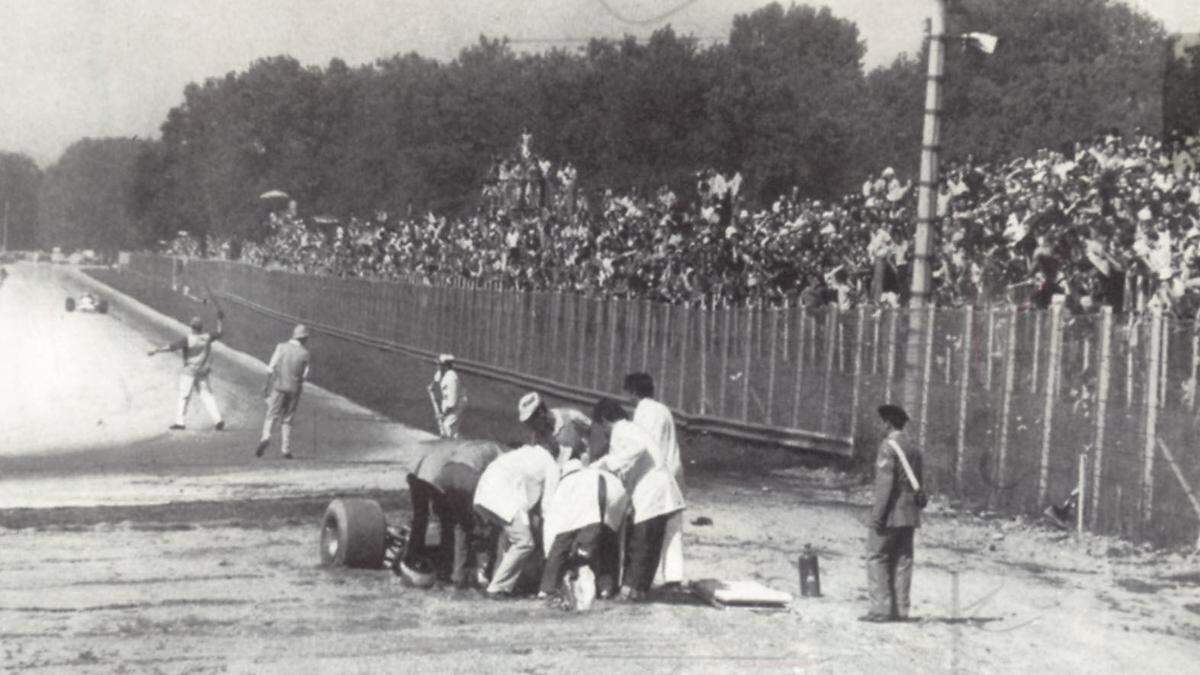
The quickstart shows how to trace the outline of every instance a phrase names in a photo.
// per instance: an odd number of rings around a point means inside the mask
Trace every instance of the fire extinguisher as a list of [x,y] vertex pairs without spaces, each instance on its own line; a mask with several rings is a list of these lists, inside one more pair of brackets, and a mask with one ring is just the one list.
[[800,591],[801,597],[821,597],[819,563],[818,556],[810,544],[806,544],[798,561],[799,571]]

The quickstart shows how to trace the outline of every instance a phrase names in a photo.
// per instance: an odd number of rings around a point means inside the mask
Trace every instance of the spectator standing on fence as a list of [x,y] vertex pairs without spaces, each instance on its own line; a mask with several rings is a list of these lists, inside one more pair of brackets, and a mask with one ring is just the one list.
[[310,354],[306,345],[311,333],[307,326],[300,324],[294,328],[291,339],[276,346],[267,368],[267,380],[264,390],[267,406],[267,411],[263,426],[261,438],[256,449],[256,456],[260,458],[269,446],[274,423],[279,419],[281,430],[281,451],[284,459],[291,459],[290,446],[292,426],[304,383],[309,378]]
[[192,394],[198,392],[214,423],[214,429],[220,431],[224,429],[225,425],[210,384],[212,343],[221,338],[224,313],[218,309],[216,331],[204,333],[202,320],[198,317],[193,317],[189,323],[191,331],[188,335],[176,341],[150,351],[150,356],[165,352],[182,351],[183,368],[179,382],[179,397],[175,422],[169,428],[173,430],[185,430],[186,413]]
[[455,367],[455,358],[452,354],[444,353],[438,356],[438,364],[432,380],[428,387],[434,402],[434,407],[439,423],[439,435],[444,438],[458,438],[462,412],[467,404],[467,396]]
[[[632,422],[646,432],[657,445],[658,454],[663,458],[666,470],[672,475],[682,494],[685,486],[683,464],[673,416],[669,407],[654,399],[655,391],[654,382],[651,374],[639,372],[626,375],[624,382],[624,391],[633,397],[636,405]],[[684,581],[683,515],[681,511],[671,515],[666,522],[656,580],[664,585],[677,586]]]
[[909,617],[912,574],[914,531],[920,525],[922,466],[922,454],[904,430],[909,418],[903,408],[895,405],[884,405],[877,410],[887,432],[879,447],[875,468],[874,496],[867,547],[868,584],[871,608],[860,620],[871,622],[905,621]]

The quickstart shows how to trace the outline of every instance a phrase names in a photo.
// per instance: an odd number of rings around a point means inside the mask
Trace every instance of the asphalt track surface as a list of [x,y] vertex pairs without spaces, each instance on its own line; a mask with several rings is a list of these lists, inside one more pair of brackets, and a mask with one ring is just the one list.
[[[315,386],[305,389],[292,442],[297,461],[285,462],[279,457],[278,438],[264,459],[253,456],[266,406],[262,396],[266,365],[222,346],[215,351],[212,384],[227,424],[227,431],[217,432],[197,396],[192,399],[185,431],[168,431],[175,410],[181,364],[178,352],[148,357],[147,350],[179,338],[187,328],[135,303],[115,300],[108,315],[65,311],[65,298],[79,296],[89,285],[79,271],[62,266],[24,264],[11,266],[9,278],[0,289],[0,368],[6,382],[0,393],[0,508],[84,506],[94,503],[147,503],[227,497],[199,490],[180,495],[170,489],[155,490],[144,478],[210,478],[212,483],[286,483],[288,474],[321,471],[349,464],[395,464],[398,472],[420,452],[420,444],[432,435],[398,423]],[[71,490],[69,478],[85,479],[87,495]],[[269,482],[253,478],[254,474],[271,475]],[[113,496],[125,488],[126,498]]]

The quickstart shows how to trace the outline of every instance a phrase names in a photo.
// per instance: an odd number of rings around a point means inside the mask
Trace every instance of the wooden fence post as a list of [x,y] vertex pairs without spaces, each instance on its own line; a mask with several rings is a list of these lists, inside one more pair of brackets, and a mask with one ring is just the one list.
[[858,425],[861,400],[861,393],[863,342],[865,326],[866,310],[865,306],[859,304],[856,323],[853,353],[853,374],[851,402],[850,426],[849,430],[852,441],[858,436]]
[[729,343],[731,332],[730,321],[734,308],[729,306],[722,307],[723,319],[721,349],[720,378],[718,384],[717,417],[723,417],[725,413],[725,395],[728,378]]
[[754,342],[755,314],[754,308],[748,303],[743,312],[743,317],[745,317],[744,326],[740,325],[743,344],[743,350],[741,387],[742,401],[740,418],[745,422],[749,422],[749,406],[751,391],[750,387],[752,350]]
[[799,328],[797,332],[797,350],[795,363],[794,392],[793,406],[791,424],[792,428],[799,428],[799,418],[802,396],[802,387],[804,378],[805,360],[805,352],[807,313],[807,308],[803,304],[799,308]]
[[1190,366],[1190,374],[1186,396],[1189,411],[1195,411],[1196,398],[1198,390],[1197,377],[1200,366],[1200,311],[1199,309],[1193,318]]
[[1149,338],[1149,354],[1147,371],[1149,378],[1146,386],[1144,463],[1142,481],[1142,523],[1149,523],[1152,517],[1155,485],[1154,480],[1154,461],[1157,442],[1157,422],[1159,403],[1159,384],[1162,330],[1161,332],[1162,313],[1158,306],[1153,306],[1150,311]]
[[664,403],[668,400],[668,391],[666,385],[666,381],[668,370],[668,359],[671,331],[671,322],[673,305],[669,303],[663,303],[661,310],[663,317],[660,333],[661,337],[659,373],[657,378],[660,383],[658,389],[661,393]]
[[1039,480],[1038,503],[1039,507],[1045,505],[1049,486],[1049,466],[1050,450],[1053,426],[1053,416],[1057,387],[1056,381],[1060,359],[1062,322],[1061,317],[1061,304],[1056,303],[1051,306],[1049,317],[1050,321],[1048,352],[1047,358],[1042,429],[1042,444],[1039,471]]
[[995,343],[995,307],[989,303],[986,308],[987,316],[987,328],[985,368],[984,377],[985,389],[990,392],[992,388],[992,380]]
[[595,391],[600,391],[600,364],[602,325],[604,318],[604,304],[601,298],[589,299],[589,304],[594,305],[594,318],[591,326],[594,336],[592,353],[592,371],[591,388]]
[[768,426],[772,424],[774,416],[773,412],[774,408],[777,358],[776,354],[778,337],[779,309],[772,307],[769,310],[771,316],[770,327],[767,382],[768,388],[766,399],[766,408],[764,416],[764,423]]
[[878,361],[880,341],[880,326],[883,313],[882,308],[878,308],[872,313],[873,319],[873,331],[871,355],[871,371],[872,375],[879,374]]
[[1111,306],[1104,306],[1101,311],[1100,335],[1098,345],[1099,351],[1097,355],[1099,371],[1098,376],[1096,406],[1095,410],[1096,424],[1093,446],[1094,450],[1091,487],[1091,514],[1090,525],[1094,531],[1098,526],[1098,518],[1101,495],[1102,472],[1105,444],[1105,430],[1108,407],[1108,400],[1110,384],[1112,321],[1113,316]]
[[609,339],[608,362],[607,368],[609,373],[608,384],[609,391],[615,391],[617,387],[618,370],[617,365],[617,349],[616,345],[618,322],[618,310],[623,305],[614,297],[610,297],[608,301],[609,309]]
[[708,373],[709,323],[711,312],[707,302],[702,298],[699,316],[699,327],[700,331],[699,342],[699,358],[700,398],[698,412],[702,417],[708,413]]
[[687,303],[682,306],[683,319],[681,340],[679,346],[678,379],[678,385],[676,403],[679,410],[686,411],[686,387],[687,359],[690,342],[690,329],[693,318],[692,304]]
[[839,321],[839,311],[836,305],[829,305],[826,310],[825,349],[825,366],[822,399],[822,412],[820,424],[820,429],[825,432],[828,428],[831,399],[831,388],[834,363],[834,356],[835,342],[837,333],[836,326]]
[[649,356],[653,324],[652,303],[648,300],[644,299],[641,303],[644,310],[645,319],[642,328],[642,338],[641,363],[640,372],[648,372]]
[[1002,486],[1007,473],[1007,458],[1012,396],[1015,382],[1015,354],[1017,311],[1016,307],[1010,307],[1008,315],[1007,338],[1005,348],[1005,374],[1002,404],[1002,411],[999,454],[994,485]]
[[1170,312],[1162,315],[1161,325],[1160,329],[1162,334],[1161,341],[1161,352],[1160,361],[1161,365],[1160,380],[1160,390],[1158,400],[1158,404],[1160,408],[1166,405],[1168,394],[1170,349],[1171,351],[1170,338],[1171,331],[1170,328],[1172,318]]
[[1030,387],[1030,393],[1036,393],[1038,389],[1039,367],[1040,363],[1041,343],[1042,326],[1044,317],[1044,311],[1037,311],[1034,313],[1035,321],[1032,358],[1033,357],[1031,372]]
[[936,305],[931,303],[928,307],[928,316],[925,321],[926,327],[924,358],[921,393],[919,436],[919,446],[923,449],[927,448],[928,409],[929,395],[932,377],[932,360],[934,336],[934,326],[936,319]]
[[1133,406],[1134,400],[1134,392],[1133,385],[1134,371],[1133,367],[1134,357],[1133,358],[1134,349],[1140,342],[1139,336],[1140,328],[1140,318],[1136,315],[1131,314],[1129,317],[1126,344],[1126,392],[1125,401],[1127,409]]
[[897,326],[897,316],[899,309],[893,308],[889,310],[889,321],[888,336],[886,345],[888,352],[886,356],[885,388],[884,393],[884,400],[891,403],[892,397],[893,380],[895,373]]
[[964,307],[964,324],[961,343],[962,357],[960,372],[958,423],[956,442],[955,482],[956,491],[961,494],[964,488],[966,422],[968,410],[971,358],[973,342],[972,338],[973,324],[973,307],[968,305]]

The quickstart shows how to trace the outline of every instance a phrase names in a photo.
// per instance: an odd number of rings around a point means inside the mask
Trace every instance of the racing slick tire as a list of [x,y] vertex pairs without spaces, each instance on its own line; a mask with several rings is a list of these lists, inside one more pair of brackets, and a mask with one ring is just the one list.
[[350,499],[336,499],[330,503],[323,518],[320,545],[321,564],[325,566],[341,566],[357,568],[382,568],[387,538],[386,523],[382,509],[378,502],[368,499],[354,498]]
[[76,300],[72,297],[67,297],[65,303],[65,308],[67,312],[74,312],[76,308]]
[[96,311],[101,314],[107,314],[109,309],[109,304],[107,300],[99,300],[96,307]]

